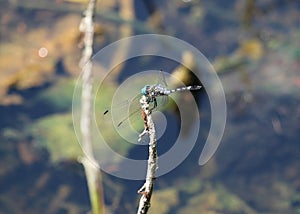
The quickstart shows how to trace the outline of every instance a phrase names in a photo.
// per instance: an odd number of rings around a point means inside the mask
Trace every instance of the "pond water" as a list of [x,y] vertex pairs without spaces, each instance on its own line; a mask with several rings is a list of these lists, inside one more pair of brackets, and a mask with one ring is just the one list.
[[[297,0],[249,1],[226,1],[202,2],[204,1],[164,1],[120,3],[113,1],[98,1],[95,30],[95,51],[125,36],[147,33],[165,34],[179,38],[195,46],[209,59],[217,71],[225,91],[227,106],[227,124],[221,144],[213,158],[204,166],[198,166],[198,159],[209,129],[211,116],[209,101],[205,92],[198,97],[200,109],[201,125],[198,140],[190,155],[176,169],[157,179],[151,209],[153,213],[196,213],[243,213],[300,213],[300,169],[298,165],[300,152],[299,140],[300,96],[300,4]],[[82,12],[86,5],[80,1],[63,0],[49,1],[11,1],[0,1],[1,29],[0,34],[0,164],[0,213],[87,213],[90,208],[83,168],[75,161],[81,150],[76,142],[71,119],[71,108],[74,83],[80,72],[78,65],[81,53],[82,34],[78,30]],[[142,182],[123,180],[104,173],[104,188],[106,203],[111,213],[131,213],[136,209],[137,192]],[[171,71],[179,65],[167,59],[144,59],[139,60],[140,65],[121,64],[112,76],[108,93],[138,70],[139,66],[144,69],[155,67]],[[118,143],[113,145],[130,157],[142,158],[146,151],[145,147],[123,146]],[[158,144],[161,155],[172,146],[172,142],[165,139],[177,138],[173,130],[162,137],[166,144]],[[172,111],[168,113],[172,123],[176,123],[177,114]],[[132,19],[128,18],[127,13],[136,14]]]

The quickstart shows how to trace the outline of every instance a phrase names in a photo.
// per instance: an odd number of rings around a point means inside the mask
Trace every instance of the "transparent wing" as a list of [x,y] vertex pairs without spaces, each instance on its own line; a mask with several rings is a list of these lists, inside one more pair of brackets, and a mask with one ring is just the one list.
[[137,120],[141,120],[141,108],[139,102],[140,96],[136,96],[132,99],[128,99],[113,105],[109,108],[107,108],[103,113],[105,121],[106,120],[111,120],[115,127],[119,128],[126,127],[129,123],[132,124],[136,122]]
[[[160,70],[158,73],[158,84],[162,85],[163,87],[168,88],[166,73],[164,71]],[[162,107],[166,105],[168,102],[169,101],[168,96],[163,96],[157,99],[158,101],[158,107]]]
[[166,75],[164,71],[160,70],[158,73],[158,76],[157,83],[160,84],[165,87],[169,87],[168,86],[166,79]]
[[[120,128],[130,125],[138,123],[141,124],[144,124],[137,121],[142,121],[141,112],[141,107],[139,101],[141,97],[141,94],[137,94],[133,98],[124,100],[116,103],[113,103],[113,105],[104,110],[103,114],[106,121],[108,119],[112,120],[115,127]],[[152,72],[152,77],[154,76],[155,79],[151,79],[153,80],[147,84],[153,84],[153,83],[162,85],[167,88],[167,84],[165,72],[161,70],[159,71]],[[168,100],[167,96],[165,96],[157,98],[158,108],[162,107],[163,106],[168,102]]]

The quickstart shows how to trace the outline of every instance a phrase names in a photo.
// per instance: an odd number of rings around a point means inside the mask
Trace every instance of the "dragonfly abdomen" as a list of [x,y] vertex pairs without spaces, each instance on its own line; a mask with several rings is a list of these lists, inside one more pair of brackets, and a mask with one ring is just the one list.
[[198,90],[202,87],[200,86],[183,86],[185,87],[181,87],[174,89],[164,91],[164,94],[167,95],[172,93],[186,91]]

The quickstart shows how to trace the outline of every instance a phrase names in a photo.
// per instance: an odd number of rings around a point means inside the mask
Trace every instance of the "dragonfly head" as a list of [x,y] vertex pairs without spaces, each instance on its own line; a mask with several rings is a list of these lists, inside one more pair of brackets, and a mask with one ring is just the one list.
[[149,93],[150,85],[146,85],[141,89],[141,93],[144,95],[147,95]]

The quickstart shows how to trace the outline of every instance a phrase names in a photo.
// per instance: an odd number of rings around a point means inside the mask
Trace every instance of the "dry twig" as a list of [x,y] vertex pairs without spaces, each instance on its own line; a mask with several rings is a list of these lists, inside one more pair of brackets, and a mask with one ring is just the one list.
[[155,176],[158,164],[158,160],[156,146],[156,136],[155,129],[149,105],[149,101],[148,103],[147,98],[144,94],[140,101],[143,110],[146,116],[145,120],[145,129],[143,133],[146,131],[149,135],[150,140],[149,145],[149,154],[147,171],[146,180],[144,184],[138,191],[138,193],[142,195],[140,199],[139,206],[137,213],[140,214],[144,214],[148,212],[150,206],[150,202],[152,194],[154,184]]

